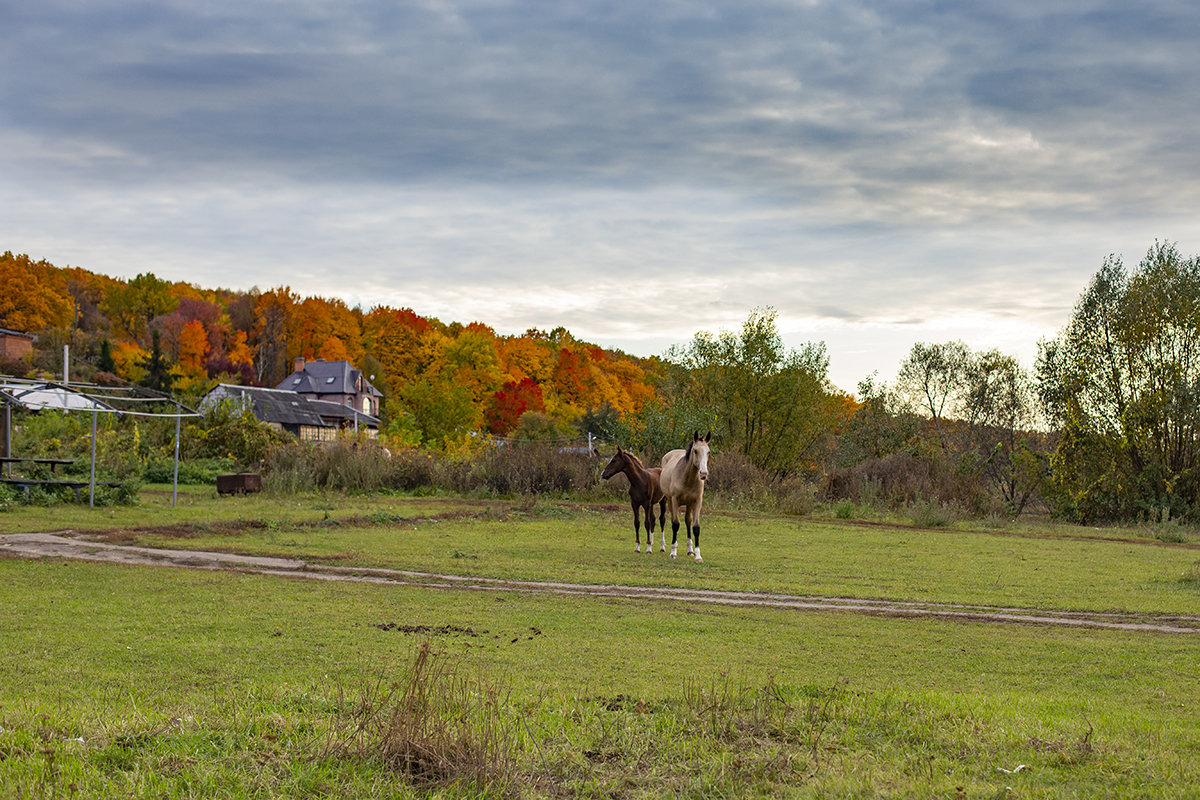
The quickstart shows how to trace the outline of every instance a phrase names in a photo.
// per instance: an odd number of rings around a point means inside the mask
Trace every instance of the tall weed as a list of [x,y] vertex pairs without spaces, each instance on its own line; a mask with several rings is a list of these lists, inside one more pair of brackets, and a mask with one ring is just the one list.
[[426,643],[421,646],[407,672],[395,680],[364,687],[356,699],[339,698],[339,711],[324,755],[378,762],[407,776],[415,785],[429,789],[468,784],[483,792],[505,796],[514,794],[519,783],[514,760],[519,750],[513,740],[514,729],[505,709],[511,705],[498,690],[466,677],[458,665]]

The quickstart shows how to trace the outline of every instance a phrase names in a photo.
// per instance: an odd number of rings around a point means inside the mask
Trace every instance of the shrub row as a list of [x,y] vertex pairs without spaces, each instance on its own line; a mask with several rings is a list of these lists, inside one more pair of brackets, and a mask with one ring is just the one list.
[[360,491],[393,490],[417,491],[424,490],[486,495],[561,494],[587,494],[598,486],[602,463],[596,457],[560,451],[552,447],[534,445],[491,448],[460,458],[439,455],[427,450],[405,449],[393,452],[374,444],[345,440],[320,446],[291,443],[273,448],[268,454],[264,467],[264,488],[273,491],[290,492],[317,489]]

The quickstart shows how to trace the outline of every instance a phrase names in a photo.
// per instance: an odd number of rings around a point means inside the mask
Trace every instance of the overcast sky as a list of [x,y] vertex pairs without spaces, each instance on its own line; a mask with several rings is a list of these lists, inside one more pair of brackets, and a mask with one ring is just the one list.
[[0,0],[0,248],[124,278],[143,272],[212,288],[290,287],[299,294],[337,297],[365,309],[385,303],[451,322],[483,321],[505,334],[563,325],[581,339],[653,356],[701,331],[736,330],[755,307],[773,306],[788,345],[825,341],[835,384],[848,391],[873,370],[890,379],[913,343],[962,339],[976,349],[997,347],[1032,365],[1039,338],[1056,334],[1107,253],[1121,254],[1132,268],[1156,239],[1177,242],[1185,256],[1200,251],[1200,9],[1194,2],[888,2],[375,0],[146,0]]

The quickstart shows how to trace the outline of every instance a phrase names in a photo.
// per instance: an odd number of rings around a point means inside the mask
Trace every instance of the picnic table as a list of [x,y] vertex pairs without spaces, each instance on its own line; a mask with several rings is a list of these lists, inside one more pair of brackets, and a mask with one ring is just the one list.
[[66,465],[74,463],[75,459],[49,458],[27,457],[0,457],[0,464],[8,465],[25,463],[39,465],[48,465],[53,473],[59,465]]
[[[77,503],[82,501],[81,492],[82,488],[90,486],[90,480],[64,480],[58,479],[52,480],[15,477],[0,478],[0,483],[15,486],[22,488],[27,496],[33,487],[49,486],[58,487],[66,486],[74,489]],[[97,481],[95,485],[115,488],[121,485],[119,482]]]
[[[33,487],[68,487],[74,490],[77,502],[82,500],[82,489],[90,485],[90,480],[50,479],[45,479],[16,476],[8,474],[0,478],[0,483],[22,488],[27,496]],[[0,464],[9,467],[13,465],[30,465],[49,466],[52,474],[56,472],[58,466],[73,464],[75,459],[32,457],[9,457],[0,457]],[[97,485],[112,487],[116,487],[121,484],[115,482],[97,481]]]

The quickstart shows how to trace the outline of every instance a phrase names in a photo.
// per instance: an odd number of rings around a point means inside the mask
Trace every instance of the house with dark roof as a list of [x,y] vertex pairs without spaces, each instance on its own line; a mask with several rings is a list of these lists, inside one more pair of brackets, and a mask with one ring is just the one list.
[[17,361],[30,353],[35,339],[34,335],[29,333],[0,327],[0,361]]
[[310,400],[335,403],[378,418],[383,394],[374,387],[366,376],[347,361],[327,361],[320,359],[309,361],[302,357],[294,359],[294,371],[277,385],[276,389],[294,392]]
[[344,404],[310,399],[290,390],[220,384],[204,397],[200,404],[200,409],[205,410],[222,401],[234,401],[252,410],[256,418],[293,435],[304,441],[331,441],[336,439],[340,431],[364,432],[371,438],[377,437],[380,420],[376,416],[364,413]]

